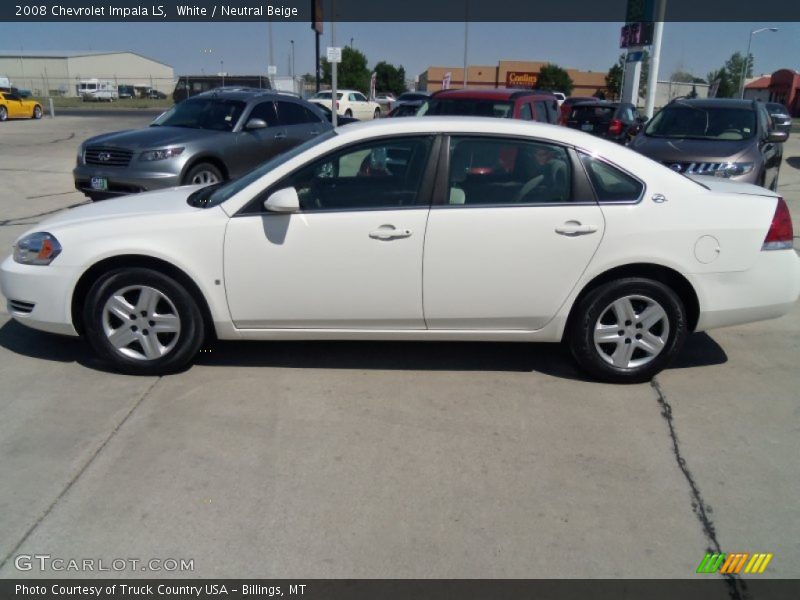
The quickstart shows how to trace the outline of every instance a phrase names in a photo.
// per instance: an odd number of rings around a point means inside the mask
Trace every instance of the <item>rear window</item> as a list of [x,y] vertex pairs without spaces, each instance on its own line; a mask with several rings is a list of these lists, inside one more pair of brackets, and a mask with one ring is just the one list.
[[573,108],[569,118],[572,120],[583,122],[607,122],[612,120],[615,112],[615,107],[607,106],[586,106],[578,105]]
[[513,114],[513,102],[476,99],[438,99],[434,98],[426,102],[417,114],[418,116],[427,115],[454,116],[480,116],[502,118],[511,118]]

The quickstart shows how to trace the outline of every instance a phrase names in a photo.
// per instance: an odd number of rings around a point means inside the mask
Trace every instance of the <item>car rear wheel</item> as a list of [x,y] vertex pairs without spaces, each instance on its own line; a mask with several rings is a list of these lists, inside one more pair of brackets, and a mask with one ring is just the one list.
[[144,268],[126,268],[107,273],[93,285],[87,297],[83,314],[86,336],[94,351],[119,371],[137,375],[157,375],[176,371],[189,363],[198,351],[204,339],[203,319],[196,302],[181,284],[160,272]]
[[8,118],[8,113],[6,107],[2,106],[0,106],[0,122],[6,121]]
[[381,112],[379,108],[376,108],[374,112],[373,118],[375,119],[379,119],[381,114]]
[[42,110],[40,106],[36,105],[34,108],[33,113],[33,118],[36,119],[41,119],[42,117]]
[[351,109],[347,109],[344,114],[345,117],[352,118],[353,114]]
[[223,181],[223,176],[219,169],[214,165],[210,163],[200,163],[191,168],[183,180],[183,185],[211,185]]
[[642,278],[625,278],[606,283],[593,290],[582,299],[576,309],[567,338],[572,354],[583,369],[600,380],[617,383],[638,383],[648,381],[670,363],[680,351],[687,334],[687,319],[684,306],[677,294],[661,282]]

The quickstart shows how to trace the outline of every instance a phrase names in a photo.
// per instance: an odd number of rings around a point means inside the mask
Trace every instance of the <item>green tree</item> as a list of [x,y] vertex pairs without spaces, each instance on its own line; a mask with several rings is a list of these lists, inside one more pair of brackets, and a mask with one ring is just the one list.
[[724,66],[718,70],[708,73],[707,80],[713,89],[715,84],[718,85],[715,97],[720,98],[730,98],[738,96],[738,89],[734,84],[730,74]]
[[[626,54],[621,54],[617,63],[610,68],[606,77],[606,83],[610,96],[620,99],[624,82],[624,74],[626,68],[633,68],[634,63],[626,63]],[[639,83],[639,96],[642,97],[646,96],[647,88],[647,81],[649,74],[649,53],[645,49],[643,52]]]
[[[371,74],[367,66],[367,58],[363,53],[358,50],[346,46],[342,48],[342,60],[337,69],[337,87],[340,89],[354,89],[368,95]],[[322,68],[322,82],[331,85],[332,83],[332,72],[331,65],[326,58],[322,58],[321,62]]]
[[[728,97],[735,97],[738,95],[742,79],[742,71],[745,66],[745,58],[741,53],[735,52],[725,63],[724,67],[729,77],[735,93]],[[751,53],[748,57],[745,73],[745,79],[749,78],[753,76],[753,56]]]
[[613,99],[618,100],[620,97],[622,89],[623,77],[623,67],[621,61],[611,67],[605,77],[606,86],[609,96]]
[[398,68],[391,64],[384,61],[377,63],[374,69],[376,76],[376,92],[390,92],[396,95],[401,94],[406,91],[405,77],[405,69],[401,66]]
[[538,89],[546,89],[563,92],[566,96],[570,95],[574,87],[574,83],[567,71],[555,64],[549,63],[541,67],[535,87]]

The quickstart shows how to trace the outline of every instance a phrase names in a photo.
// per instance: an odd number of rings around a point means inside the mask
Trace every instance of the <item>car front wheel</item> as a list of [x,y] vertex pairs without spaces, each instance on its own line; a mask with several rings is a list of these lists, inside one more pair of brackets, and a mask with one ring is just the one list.
[[687,319],[684,305],[676,293],[661,282],[642,278],[624,278],[604,284],[591,291],[579,302],[569,330],[567,340],[573,355],[582,368],[597,379],[617,383],[639,383],[648,381],[670,363],[680,351],[687,335]]
[[200,163],[193,167],[184,178],[183,185],[211,185],[223,181],[223,176],[221,172],[215,165],[208,163]]
[[40,106],[36,105],[34,108],[33,113],[33,118],[38,120],[42,118],[42,110]]
[[157,271],[144,268],[125,268],[107,273],[95,282],[88,294],[83,315],[86,337],[95,352],[119,371],[137,375],[158,375],[176,371],[187,365],[199,350],[204,338],[203,319],[196,302],[183,286],[173,279]]
[[5,121],[6,121],[8,117],[8,113],[6,108],[4,106],[0,106],[0,122]]

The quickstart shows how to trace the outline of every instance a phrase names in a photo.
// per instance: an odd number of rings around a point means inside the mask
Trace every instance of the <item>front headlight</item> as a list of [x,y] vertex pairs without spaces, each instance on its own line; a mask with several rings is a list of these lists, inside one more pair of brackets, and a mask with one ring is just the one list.
[[754,167],[754,162],[728,162],[720,164],[715,173],[716,176],[721,177],[734,177],[746,174],[752,171]]
[[62,248],[59,242],[52,234],[45,232],[36,232],[22,237],[14,246],[13,256],[15,261],[22,264],[35,265],[49,265],[61,252]]
[[184,151],[184,147],[178,147],[176,148],[168,148],[145,151],[141,154],[139,159],[143,161],[157,161],[172,158],[180,155]]

